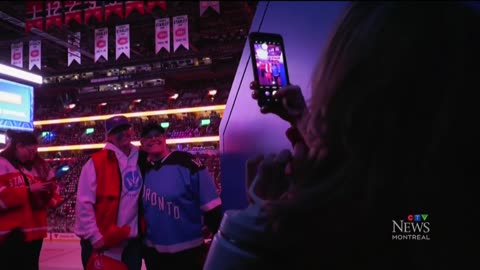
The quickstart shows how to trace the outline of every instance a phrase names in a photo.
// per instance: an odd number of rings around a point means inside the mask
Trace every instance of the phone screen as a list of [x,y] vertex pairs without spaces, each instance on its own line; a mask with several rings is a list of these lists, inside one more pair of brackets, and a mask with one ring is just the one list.
[[285,64],[285,60],[282,45],[280,41],[257,40],[253,40],[253,49],[254,49],[258,83],[261,86],[268,88],[275,89],[286,86],[288,84],[287,71]]

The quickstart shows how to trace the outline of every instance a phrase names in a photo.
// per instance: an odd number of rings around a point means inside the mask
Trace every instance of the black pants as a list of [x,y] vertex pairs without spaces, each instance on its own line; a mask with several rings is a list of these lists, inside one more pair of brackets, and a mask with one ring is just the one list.
[[144,245],[143,250],[143,256],[147,270],[202,270],[206,252],[206,247],[203,245],[198,247],[175,253],[159,253],[153,248],[148,247]]
[[28,242],[24,242],[23,232],[19,231],[13,231],[10,235],[6,241],[0,246],[0,262],[2,266],[6,266],[6,269],[12,268],[10,269],[35,270],[39,270],[39,262],[40,254],[43,242],[43,239]]
[[[141,270],[141,251],[142,247],[140,238],[136,238],[129,241],[122,254],[122,260],[125,264],[129,270]],[[90,257],[93,251],[93,248],[89,240],[80,240],[81,248],[81,258],[83,267],[85,270],[87,265]]]

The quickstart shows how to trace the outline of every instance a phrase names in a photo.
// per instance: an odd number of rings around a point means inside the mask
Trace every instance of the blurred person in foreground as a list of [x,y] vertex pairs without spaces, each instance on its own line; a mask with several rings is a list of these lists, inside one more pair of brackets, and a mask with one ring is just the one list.
[[54,173],[47,162],[38,155],[38,141],[34,133],[8,130],[7,134],[9,141],[8,146],[0,153],[0,261],[1,265],[13,266],[19,269],[32,270],[39,269],[39,259],[43,241],[47,234],[47,207],[55,207],[62,201],[59,195]]
[[187,269],[191,270],[202,269],[206,248],[202,229],[205,223],[211,233],[216,233],[221,222],[221,202],[213,180],[204,164],[188,152],[176,151],[170,151],[166,142],[165,130],[157,123],[151,123],[144,126],[141,133],[141,148],[147,155],[141,167],[144,178],[144,186],[142,203],[143,207],[142,211],[146,226],[144,245],[144,257],[147,270],[166,269]]
[[85,268],[92,255],[101,254],[124,263],[129,270],[141,270],[141,244],[138,234],[139,230],[138,205],[142,184],[142,179],[137,165],[138,151],[137,147],[131,144],[133,133],[131,125],[125,116],[115,116],[106,120],[105,125],[107,140],[104,149],[94,153],[84,166],[80,175],[77,194],[75,232],[81,239],[82,255],[82,263]]
[[[247,162],[248,187],[256,179],[255,193],[267,201],[263,207],[269,218],[270,249],[261,256],[270,260],[271,269],[463,269],[475,258],[473,245],[479,237],[473,221],[479,218],[473,205],[478,205],[478,191],[472,185],[479,176],[472,157],[476,155],[473,146],[479,137],[474,123],[478,121],[477,100],[473,95],[478,86],[480,23],[478,10],[463,2],[356,2],[351,4],[333,36],[320,64],[313,72],[312,95],[308,108],[299,88],[291,85],[277,92],[280,106],[260,109],[264,113],[275,113],[293,125],[286,133],[294,145],[293,152],[286,150],[277,155],[260,156]],[[256,83],[252,83],[253,97],[257,98]]]

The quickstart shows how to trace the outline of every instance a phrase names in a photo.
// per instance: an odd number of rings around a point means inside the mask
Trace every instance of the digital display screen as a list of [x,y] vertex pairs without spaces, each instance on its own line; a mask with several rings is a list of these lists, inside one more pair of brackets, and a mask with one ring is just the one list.
[[30,131],[34,130],[33,121],[33,87],[2,79],[0,79],[0,129],[6,129]]
[[255,56],[257,68],[258,82],[260,86],[269,86],[273,88],[278,88],[286,86],[288,82],[287,77],[285,65],[285,61],[282,48],[280,42],[268,41],[254,41],[254,46]]

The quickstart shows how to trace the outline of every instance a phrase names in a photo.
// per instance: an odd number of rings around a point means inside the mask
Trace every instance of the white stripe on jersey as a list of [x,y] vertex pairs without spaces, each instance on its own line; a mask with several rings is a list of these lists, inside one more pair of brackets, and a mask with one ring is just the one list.
[[203,244],[204,243],[204,239],[203,238],[199,238],[193,240],[176,244],[170,245],[157,245],[153,244],[150,240],[146,240],[145,243],[148,246],[156,249],[158,252],[163,253],[176,253],[185,250],[197,247]]
[[222,204],[221,201],[222,200],[218,197],[213,200],[205,204],[200,207],[202,211],[207,212]]

